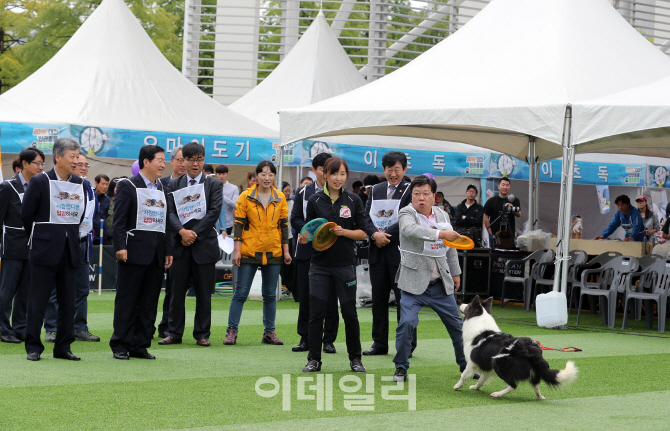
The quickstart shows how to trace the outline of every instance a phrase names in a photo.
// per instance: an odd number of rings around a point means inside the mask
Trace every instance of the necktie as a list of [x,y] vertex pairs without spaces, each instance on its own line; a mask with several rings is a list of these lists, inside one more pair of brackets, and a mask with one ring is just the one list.
[[190,187],[191,186],[195,185],[196,180],[195,179],[191,179],[189,182]]
[[395,192],[396,186],[392,185],[390,185],[389,184],[388,189],[387,199],[392,199],[393,196]]

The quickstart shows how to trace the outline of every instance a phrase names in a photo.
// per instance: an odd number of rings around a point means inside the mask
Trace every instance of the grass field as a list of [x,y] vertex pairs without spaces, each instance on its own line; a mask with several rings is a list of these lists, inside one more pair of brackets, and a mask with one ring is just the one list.
[[[194,298],[187,298],[187,332],[180,346],[153,346],[150,350],[158,360],[114,361],[108,344],[112,331],[113,293],[91,294],[89,301],[89,324],[91,331],[103,339],[100,343],[75,342],[71,350],[83,359],[79,362],[56,360],[51,355],[53,344],[48,344],[40,362],[27,361],[23,345],[0,344],[0,430],[52,430],[283,429],[483,429],[559,429],[563,430],[604,429],[669,429],[670,383],[666,370],[670,363],[670,336],[645,329],[644,322],[631,321],[632,329],[621,330],[622,316],[617,316],[618,329],[610,330],[601,325],[599,317],[583,313],[581,326],[562,331],[539,328],[534,324],[535,314],[514,306],[494,307],[493,313],[503,331],[535,339],[548,347],[578,346],[583,352],[545,351],[545,357],[553,368],[563,369],[567,360],[574,359],[580,371],[577,381],[558,390],[541,385],[546,401],[537,401],[528,383],[501,399],[492,399],[489,394],[506,386],[498,378],[478,391],[452,389],[460,374],[454,359],[452,345],[438,317],[430,310],[423,310],[418,331],[419,343],[411,363],[410,374],[415,374],[415,411],[408,400],[389,400],[389,395],[407,395],[410,389],[388,391],[397,384],[381,381],[393,375],[393,348],[388,356],[364,357],[367,376],[351,374],[344,344],[344,328],[341,322],[336,354],[323,356],[323,370],[315,375],[301,374],[307,355],[290,351],[298,341],[295,326],[299,307],[292,299],[278,302],[277,331],[285,346],[262,345],[261,302],[246,302],[236,346],[223,346],[230,296],[214,296],[212,347],[197,347],[191,336]],[[371,310],[359,309],[363,350],[371,345]],[[345,409],[345,396],[372,396],[366,411]],[[576,316],[572,314],[568,325],[574,325]],[[315,379],[305,384],[304,377]]]

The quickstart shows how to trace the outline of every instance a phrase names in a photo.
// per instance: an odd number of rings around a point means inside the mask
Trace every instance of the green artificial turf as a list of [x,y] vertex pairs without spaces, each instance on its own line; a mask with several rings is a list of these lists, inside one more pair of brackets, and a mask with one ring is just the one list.
[[[248,300],[243,311],[237,345],[223,347],[230,295],[213,297],[211,348],[198,347],[190,335],[195,299],[187,298],[187,331],[182,345],[154,346],[149,350],[159,358],[155,361],[132,359],[128,361],[113,360],[108,344],[111,333],[114,293],[89,296],[89,328],[103,339],[100,343],[75,342],[71,349],[83,359],[75,363],[51,358],[52,344],[47,343],[41,362],[27,362],[23,345],[0,344],[0,430],[57,430],[131,429],[136,430],[199,429],[384,429],[443,429],[457,426],[466,429],[608,429],[627,427],[634,429],[667,429],[666,409],[670,402],[670,381],[665,376],[670,357],[670,335],[658,334],[656,327],[646,330],[644,321],[631,321],[631,328],[621,330],[622,316],[617,316],[617,328],[610,330],[602,325],[599,316],[583,313],[581,325],[575,327],[576,315],[571,314],[567,330],[551,330],[535,326],[535,313],[514,306],[494,307],[493,314],[502,330],[518,336],[528,336],[551,348],[574,346],[584,350],[580,352],[545,351],[545,357],[553,368],[562,369],[567,360],[574,360],[579,368],[579,377],[573,384],[556,389],[541,385],[546,401],[536,401],[530,384],[521,384],[518,390],[496,400],[488,395],[506,386],[497,378],[477,392],[466,389],[474,380],[459,391],[452,390],[460,375],[446,330],[432,310],[422,310],[418,332],[419,341],[409,371],[415,384],[416,409],[410,411],[408,401],[384,399],[381,392],[393,384],[381,380],[394,374],[393,346],[389,355],[363,358],[368,375],[350,373],[342,322],[334,355],[323,354],[323,372],[307,375],[300,372],[306,361],[306,353],[293,353],[290,348],[298,342],[295,325],[299,308],[292,299],[278,302],[277,331],[285,346],[262,345],[262,303]],[[361,389],[352,395],[373,397],[366,410],[345,409],[345,394],[340,385],[354,385],[359,378]],[[316,400],[298,399],[317,393],[309,388],[319,379],[332,380],[332,391],[325,391],[321,410]],[[363,350],[371,345],[371,310],[359,309]],[[277,395],[263,398],[255,392],[259,378],[278,382]],[[284,399],[284,378],[291,384]],[[269,392],[274,385],[265,383],[259,388]]]

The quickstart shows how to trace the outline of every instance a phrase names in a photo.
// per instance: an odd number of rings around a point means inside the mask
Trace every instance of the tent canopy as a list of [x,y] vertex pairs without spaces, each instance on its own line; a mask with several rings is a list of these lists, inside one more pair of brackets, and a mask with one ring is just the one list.
[[[665,70],[666,77],[654,82],[613,94],[575,104],[573,108],[574,116],[573,124],[580,133],[580,142],[586,142],[577,146],[577,151],[606,151],[616,145],[619,151],[634,152],[635,154],[646,155],[670,156],[669,144],[670,130],[670,71]],[[601,134],[598,129],[604,127],[610,132],[606,135]]]
[[72,37],[52,59],[21,83],[3,95],[1,99],[28,112],[19,116],[5,105],[0,105],[0,121],[9,122],[93,125],[104,127],[174,133],[187,133],[208,135],[269,138],[276,137],[276,132],[231,111],[207,96],[170,64],[152,41],[123,0],[104,0]]
[[[366,84],[365,80],[360,74],[333,33],[321,11],[294,47],[268,77],[245,95],[229,106],[230,109],[279,132],[279,110],[303,107],[356,89]],[[389,136],[350,135],[346,136],[330,136],[326,141],[333,143],[399,149],[435,150],[437,144],[430,140],[403,137]],[[441,151],[480,153],[485,151],[478,147],[454,142],[446,142],[441,146]]]
[[316,18],[297,43],[269,76],[245,95],[229,106],[230,109],[256,121],[279,133],[279,110],[302,107],[345,93],[366,84],[366,82],[351,61],[330,28],[322,12],[319,12]]
[[[402,68],[383,78],[351,92],[304,108],[280,111],[282,144],[310,137],[350,134],[395,135],[464,142],[495,150],[520,158],[527,156],[529,136],[537,138],[536,154],[541,161],[561,156],[564,119],[567,105],[598,98],[659,80],[670,73],[670,60],[628,24],[606,0],[572,0],[550,1],[522,0],[494,0],[460,30]],[[574,143],[582,143],[608,135],[607,125],[594,125],[590,133],[584,132],[582,123],[573,126]]]

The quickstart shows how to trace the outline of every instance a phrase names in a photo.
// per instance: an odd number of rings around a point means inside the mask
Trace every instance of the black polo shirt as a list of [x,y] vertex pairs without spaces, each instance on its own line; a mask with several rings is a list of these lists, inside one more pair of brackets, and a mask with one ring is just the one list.
[[[349,230],[361,230],[365,232],[366,220],[363,204],[358,196],[345,188],[334,203],[323,190],[311,196],[307,205],[306,216],[306,222],[319,218],[323,218]],[[318,265],[339,266],[356,265],[355,244],[354,240],[341,236],[337,240],[329,249],[322,251],[313,250],[311,262]]]

